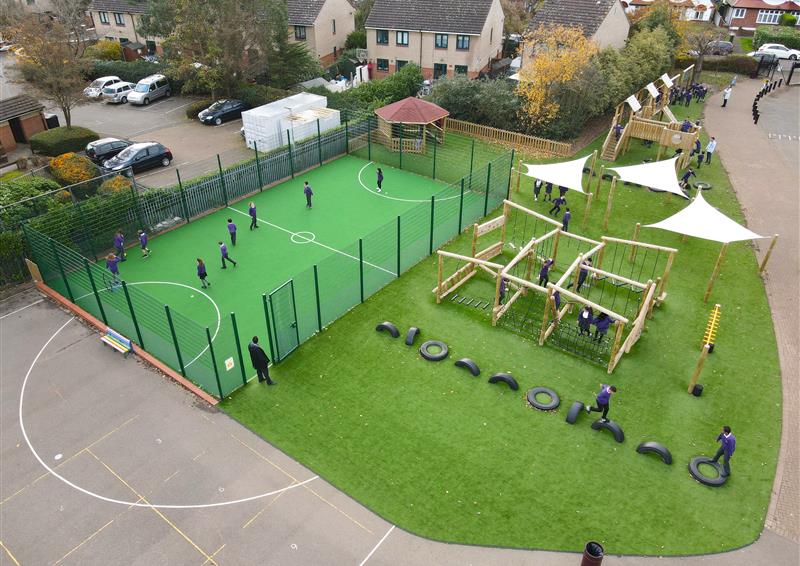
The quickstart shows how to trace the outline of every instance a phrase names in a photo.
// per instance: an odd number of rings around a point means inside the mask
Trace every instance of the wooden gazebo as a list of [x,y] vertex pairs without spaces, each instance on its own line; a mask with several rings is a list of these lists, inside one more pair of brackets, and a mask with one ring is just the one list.
[[450,112],[434,104],[412,96],[375,110],[378,125],[375,139],[393,151],[407,153],[425,153],[429,139],[439,144],[444,143],[446,119]]

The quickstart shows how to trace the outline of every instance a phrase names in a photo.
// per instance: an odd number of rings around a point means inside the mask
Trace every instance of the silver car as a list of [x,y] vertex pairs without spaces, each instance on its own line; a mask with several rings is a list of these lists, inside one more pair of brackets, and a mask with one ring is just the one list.
[[144,105],[148,105],[152,102],[162,97],[169,97],[171,94],[170,84],[165,76],[160,74],[155,74],[147,77],[139,81],[132,91],[127,96],[128,100],[131,104]]
[[119,82],[103,88],[102,97],[105,102],[118,104],[121,103],[127,103],[128,99],[128,95],[135,85],[129,82]]
[[83,94],[88,98],[97,100],[100,99],[103,93],[103,89],[117,83],[122,82],[120,78],[116,76],[106,76],[95,79],[88,87],[84,89]]

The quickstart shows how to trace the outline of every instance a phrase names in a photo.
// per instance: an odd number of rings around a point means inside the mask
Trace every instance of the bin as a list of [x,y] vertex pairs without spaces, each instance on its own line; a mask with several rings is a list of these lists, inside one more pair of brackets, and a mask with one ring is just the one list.
[[604,556],[604,550],[602,545],[595,541],[589,541],[585,546],[582,559],[581,566],[596,566],[601,564]]

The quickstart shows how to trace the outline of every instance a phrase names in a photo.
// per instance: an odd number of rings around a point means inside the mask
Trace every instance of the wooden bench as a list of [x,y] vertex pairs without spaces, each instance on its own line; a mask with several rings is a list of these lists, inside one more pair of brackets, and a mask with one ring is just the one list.
[[124,355],[126,357],[133,349],[131,340],[118,333],[111,328],[107,326],[106,334],[101,337],[102,342],[103,342]]

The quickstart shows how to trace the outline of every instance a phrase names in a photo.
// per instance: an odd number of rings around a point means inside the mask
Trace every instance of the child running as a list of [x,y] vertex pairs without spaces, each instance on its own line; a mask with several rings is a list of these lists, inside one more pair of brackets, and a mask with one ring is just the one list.
[[382,192],[382,183],[384,178],[383,173],[381,168],[377,168],[377,192]]
[[222,269],[226,269],[226,260],[232,263],[235,268],[238,263],[229,257],[227,247],[222,241],[218,242],[221,255],[222,265]]
[[601,391],[597,394],[596,399],[597,406],[595,407],[587,404],[585,408],[587,413],[596,412],[602,412],[601,421],[604,422],[610,421],[607,417],[609,409],[610,396],[618,390],[614,385],[601,384]]
[[236,246],[236,235],[237,227],[230,217],[227,220],[227,227],[230,235],[232,246]]
[[117,286],[119,286],[121,283],[119,275],[119,265],[118,265],[121,260],[118,256],[110,252],[106,257],[106,266],[112,275],[111,291],[115,291]]
[[150,253],[150,250],[147,245],[148,243],[148,237],[147,233],[142,230],[138,230],[138,236],[142,253],[142,257],[145,258],[149,257]]
[[251,230],[259,228],[257,221],[257,217],[256,206],[254,202],[250,202],[248,208],[248,213],[251,218],[250,229]]
[[201,281],[201,285],[203,289],[207,288],[211,285],[211,281],[207,281],[207,272],[205,264],[201,258],[197,258],[197,275]]

